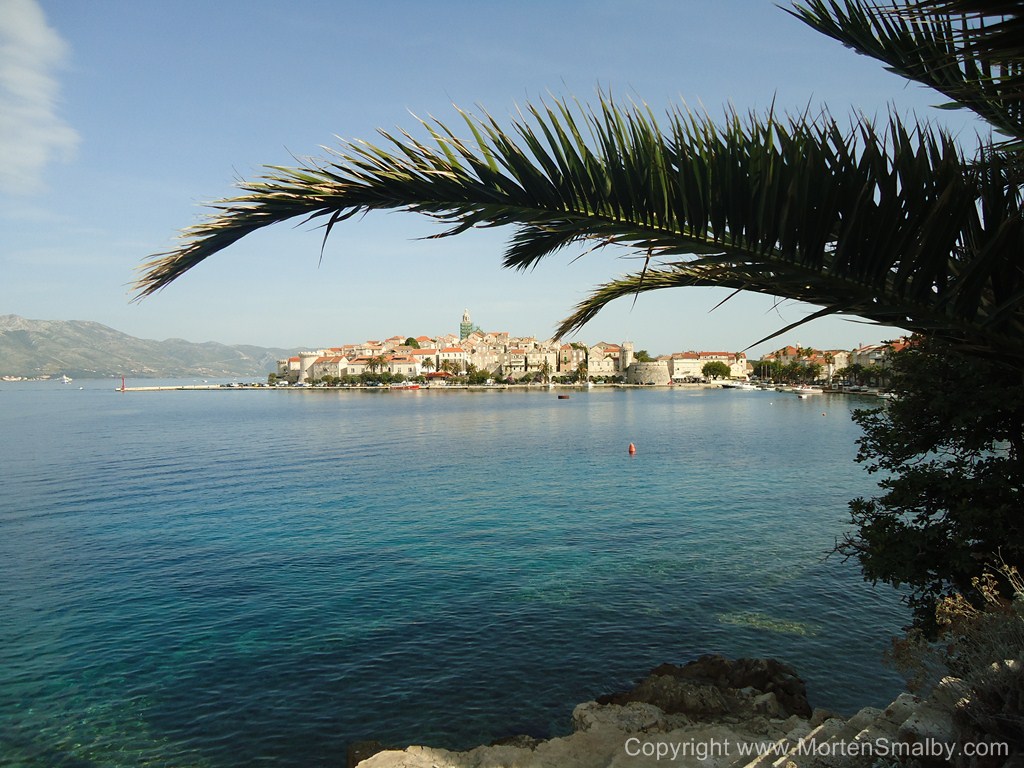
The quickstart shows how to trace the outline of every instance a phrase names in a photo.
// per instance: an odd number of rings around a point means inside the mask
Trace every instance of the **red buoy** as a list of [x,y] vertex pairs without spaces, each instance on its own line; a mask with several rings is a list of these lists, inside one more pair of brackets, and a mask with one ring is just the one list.
[[629,445],[628,452],[631,456],[632,455],[636,453],[636,449],[635,444],[631,443]]

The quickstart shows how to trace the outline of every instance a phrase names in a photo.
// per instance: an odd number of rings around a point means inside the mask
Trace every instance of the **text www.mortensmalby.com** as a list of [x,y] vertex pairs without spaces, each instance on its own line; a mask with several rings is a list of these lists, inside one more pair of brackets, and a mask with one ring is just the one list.
[[794,745],[784,741],[770,742],[749,742],[726,739],[676,740],[630,737],[623,743],[626,756],[652,758],[658,760],[679,761],[689,757],[701,761],[717,757],[758,757],[764,755],[811,755],[819,757],[934,758],[950,761],[954,756],[975,757],[1008,757],[1010,753],[1009,744],[1002,742],[984,742],[953,744],[934,739],[911,743],[880,739],[861,741],[830,741],[819,743],[801,741]]

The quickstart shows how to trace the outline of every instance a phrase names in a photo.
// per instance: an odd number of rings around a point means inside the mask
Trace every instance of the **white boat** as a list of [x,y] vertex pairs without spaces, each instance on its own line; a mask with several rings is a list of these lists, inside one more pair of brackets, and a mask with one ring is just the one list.
[[62,374],[61,381],[63,384],[67,384],[72,383],[73,379],[67,376]]
[[800,386],[793,387],[791,391],[799,397],[803,398],[812,395],[823,394],[823,390],[821,387],[805,385],[798,385]]
[[748,382],[733,381],[722,382],[721,387],[727,389],[734,389],[748,391],[757,390],[756,386]]

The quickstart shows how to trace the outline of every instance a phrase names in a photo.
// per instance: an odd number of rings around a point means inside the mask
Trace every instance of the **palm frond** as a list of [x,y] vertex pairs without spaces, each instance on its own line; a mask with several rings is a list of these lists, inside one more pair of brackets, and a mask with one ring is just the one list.
[[1024,4],[1018,0],[911,0],[898,6],[890,2],[870,2],[866,0],[808,0],[797,4],[790,12],[816,30],[839,41],[856,51],[884,62],[895,73],[933,88],[953,101],[945,106],[969,108],[998,130],[1017,142],[1024,140]]
[[[439,238],[479,226],[517,226],[505,255],[505,266],[524,270],[574,241],[631,248],[652,258],[651,269],[630,287],[642,291],[687,284],[718,285],[800,299],[879,322],[938,334],[965,345],[997,347],[1024,361],[1024,279],[1019,256],[1024,240],[1019,203],[994,167],[972,171],[949,136],[891,118],[882,129],[863,119],[844,129],[828,116],[787,118],[730,115],[719,125],[706,116],[677,109],[662,128],[644,106],[621,107],[604,97],[595,111],[565,103],[529,108],[506,131],[492,118],[461,115],[473,138],[466,142],[439,121],[423,121],[428,144],[408,134],[384,135],[383,146],[348,142],[326,160],[293,168],[273,167],[257,181],[242,184],[243,195],[214,204],[215,215],[186,231],[180,248],[151,258],[137,284],[140,297],[154,293],[212,255],[262,227],[292,218],[323,222],[326,230],[358,213],[375,209],[401,209],[428,215],[446,225]],[[580,317],[589,316],[621,292],[599,290]],[[562,330],[580,324],[570,317]]]

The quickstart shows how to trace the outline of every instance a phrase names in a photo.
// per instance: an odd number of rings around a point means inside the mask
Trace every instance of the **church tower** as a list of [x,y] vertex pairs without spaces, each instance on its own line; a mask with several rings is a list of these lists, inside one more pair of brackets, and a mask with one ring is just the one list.
[[463,311],[462,320],[460,324],[460,340],[465,339],[473,332],[474,328],[470,316],[468,308]]

